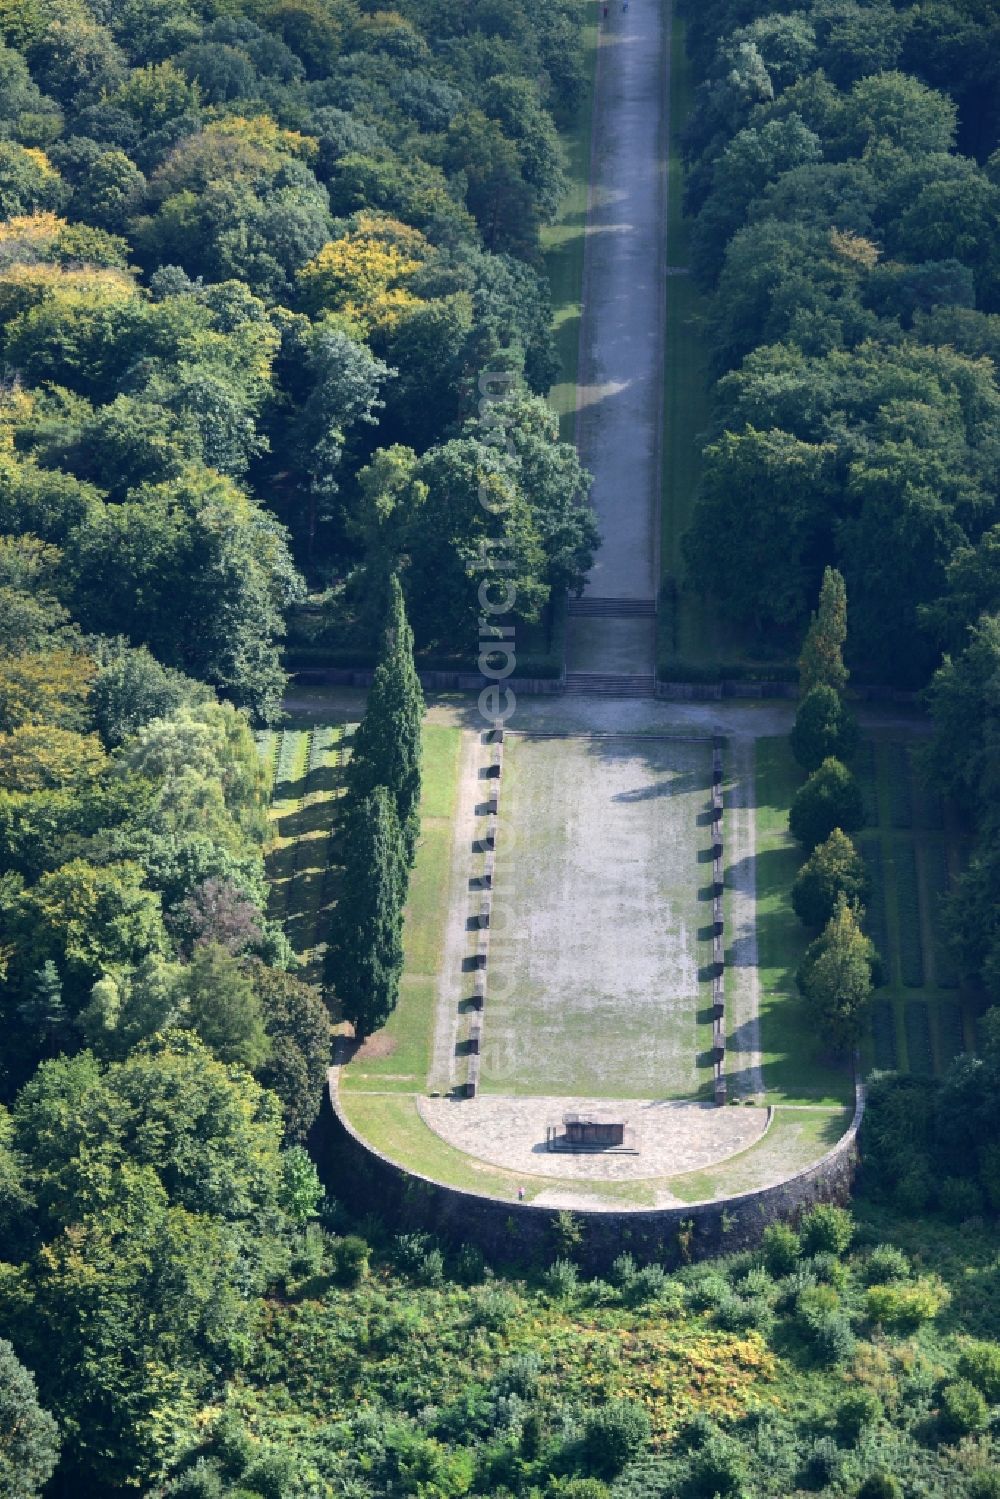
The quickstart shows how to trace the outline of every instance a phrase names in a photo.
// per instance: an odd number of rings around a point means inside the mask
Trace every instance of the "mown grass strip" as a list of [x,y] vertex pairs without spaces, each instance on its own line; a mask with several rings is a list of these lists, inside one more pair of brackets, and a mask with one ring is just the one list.
[[883,858],[881,844],[877,836],[861,839],[858,845],[870,878],[870,889],[865,918],[865,928],[874,943],[882,961],[884,985],[890,982],[891,968],[891,959],[886,911]]
[[914,846],[908,841],[896,840],[893,856],[898,917],[900,974],[904,986],[908,988],[922,988],[925,980],[919,892]]
[[948,943],[945,925],[945,900],[950,891],[951,881],[945,848],[941,843],[926,843],[922,846],[921,853],[929,898],[929,908],[935,983],[940,988],[955,988],[958,982],[958,973],[954,955]]
[[872,1003],[871,1024],[874,1046],[874,1059],[876,1067],[883,1070],[892,1070],[897,1067],[898,1061],[896,1044],[894,1007],[890,999],[878,998]]
[[913,802],[910,761],[907,748],[904,744],[892,742],[881,747],[885,763],[885,771],[889,800],[890,824],[895,829],[910,829],[913,825]]

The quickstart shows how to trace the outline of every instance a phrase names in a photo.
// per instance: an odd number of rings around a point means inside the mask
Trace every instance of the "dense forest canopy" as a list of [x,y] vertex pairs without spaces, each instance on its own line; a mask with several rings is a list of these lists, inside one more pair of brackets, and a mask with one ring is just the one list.
[[[297,976],[287,937],[265,914],[266,787],[251,726],[276,720],[286,681],[279,652],[290,609],[318,588],[328,640],[374,648],[400,578],[420,645],[461,653],[479,634],[472,570],[490,519],[479,503],[480,481],[495,488],[518,569],[523,616],[539,618],[552,592],[579,585],[595,541],[583,471],[542,400],[557,372],[539,238],[565,191],[560,125],[576,115],[584,87],[579,10],[573,1],[407,0],[394,10],[345,0],[13,0],[0,5],[0,1025],[0,1262],[3,1377],[0,1492],[28,1496],[47,1480],[60,1453],[63,1491],[82,1495],[150,1484],[190,1442],[195,1414],[247,1360],[271,1289],[320,1246],[316,1171],[301,1147],[318,1109],[330,1053],[329,998]],[[413,858],[422,706],[406,634],[402,672],[417,741],[396,787],[402,856]],[[503,376],[520,426],[515,445],[480,415],[481,378]]]
[[[266,718],[274,713],[281,680],[274,646],[302,579],[335,581],[326,628],[335,642],[374,643],[365,601],[371,566],[434,548],[461,588],[467,560],[463,493],[487,443],[477,423],[480,375],[498,369],[519,381],[526,403],[545,392],[555,376],[547,287],[539,271],[539,229],[552,217],[564,188],[563,150],[556,126],[577,108],[583,83],[576,8],[567,0],[543,6],[409,3],[391,11],[348,1],[125,6],[27,0],[0,15],[0,356],[7,371],[0,526],[62,549],[52,573],[56,595],[86,632],[124,635]],[[549,483],[529,452],[503,468],[518,505],[512,526],[524,563],[523,609],[535,616],[554,587],[580,581],[594,537],[584,508],[586,481],[568,448]],[[434,480],[393,528],[365,526],[361,474],[378,449],[402,449],[399,460]],[[469,643],[459,604],[434,620],[418,564],[409,581],[421,643],[451,650]],[[542,449],[555,445],[554,428],[538,403],[530,422]],[[397,508],[393,488],[369,501],[381,512]]]
[[[539,242],[566,185],[559,128],[575,118],[585,84],[577,0],[147,0],[0,0],[0,1387],[0,1495],[192,1497],[650,1499],[827,1492],[996,1499],[997,1269],[988,1241],[899,1213],[982,1220],[1000,1207],[1000,1035],[987,1020],[983,1051],[943,1082],[883,1079],[872,1093],[869,1188],[857,1223],[835,1208],[770,1233],[761,1252],[668,1273],[623,1251],[606,1278],[585,1283],[572,1259],[580,1227],[561,1214],[548,1267],[487,1267],[475,1251],[353,1220],[323,1193],[306,1149],[331,1051],[325,996],[298,976],[285,934],[267,917],[265,785],[251,727],[280,715],[285,622],[310,590],[324,643],[370,651],[394,621],[349,785],[353,898],[340,909],[339,968],[369,975],[359,1035],[380,1023],[399,989],[402,907],[420,789],[420,695],[409,645],[460,656],[479,630],[472,575],[488,535],[482,491],[495,498],[524,620],[582,582],[596,541],[584,473],[543,400],[557,372]],[[828,564],[847,577],[850,664],[858,673],[926,691],[935,722],[927,772],[978,820],[982,836],[950,905],[965,970],[1000,1000],[1000,391],[1000,27],[991,1],[701,0],[688,6],[688,41],[701,86],[686,136],[687,186],[717,399],[690,559],[707,547],[733,618],[780,648],[800,636]],[[864,880],[825,827],[798,898],[822,918]],[[479,410],[484,373],[511,377],[508,433]],[[812,740],[844,733],[816,698]]]
[[701,83],[685,132],[685,207],[693,215],[692,272],[708,295],[705,331],[716,390],[698,503],[686,546],[692,568],[716,580],[718,606],[745,629],[781,648],[803,628],[825,566],[840,568],[850,601],[849,663],[858,679],[926,691],[937,729],[927,771],[977,824],[978,848],[950,903],[949,920],[961,972],[984,981],[991,1000],[1000,1001],[1000,516],[1000,20],[993,5],[964,0],[925,4],[820,0],[792,7],[744,0],[686,6],[689,46]]
[[998,19],[988,4],[816,3],[784,7],[750,2],[690,6],[689,37],[702,82],[685,132],[687,209],[695,215],[692,272],[711,295],[706,332],[718,393],[699,510],[688,544],[694,564],[715,563],[720,606],[746,626],[777,635],[802,628],[825,565],[836,564],[846,578],[852,609],[851,664],[870,680],[921,688],[945,651],[960,650],[982,612],[1000,609],[1000,576],[995,567],[1000,481],[997,438],[1000,301],[1000,85],[995,72]]

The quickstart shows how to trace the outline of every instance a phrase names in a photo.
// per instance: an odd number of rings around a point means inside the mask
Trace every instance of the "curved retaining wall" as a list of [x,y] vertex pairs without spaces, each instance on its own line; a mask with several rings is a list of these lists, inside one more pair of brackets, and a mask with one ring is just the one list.
[[[328,1095],[332,1107],[323,1111],[325,1139],[321,1143],[321,1174],[330,1192],[359,1210],[376,1211],[407,1229],[425,1229],[454,1242],[475,1244],[494,1263],[551,1259],[560,1245],[558,1209],[501,1200],[448,1186],[407,1170],[374,1148],[354,1129],[341,1110],[337,1093],[337,1067],[329,1075]],[[817,1202],[846,1202],[858,1165],[857,1136],[864,1110],[864,1088],[858,1081],[854,1117],[848,1130],[825,1156],[777,1185],[720,1200],[659,1209],[598,1209],[573,1211],[582,1235],[574,1255],[590,1270],[604,1269],[626,1248],[640,1261],[659,1260],[667,1265],[755,1246],[768,1223],[796,1218]]]

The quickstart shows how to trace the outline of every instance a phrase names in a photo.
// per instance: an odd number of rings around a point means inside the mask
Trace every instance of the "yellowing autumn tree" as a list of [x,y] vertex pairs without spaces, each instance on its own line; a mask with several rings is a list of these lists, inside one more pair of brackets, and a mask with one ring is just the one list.
[[328,244],[297,274],[304,309],[314,315],[324,312],[340,313],[366,334],[376,327],[386,327],[396,322],[408,310],[421,304],[405,285],[430,255],[430,247],[422,234],[393,219],[370,214],[359,214],[349,232]]

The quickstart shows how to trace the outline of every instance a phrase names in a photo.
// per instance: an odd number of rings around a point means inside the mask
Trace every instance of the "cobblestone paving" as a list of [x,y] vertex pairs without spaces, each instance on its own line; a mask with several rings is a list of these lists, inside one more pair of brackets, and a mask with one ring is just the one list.
[[[447,1142],[470,1155],[513,1171],[579,1181],[637,1181],[668,1176],[713,1165],[752,1146],[764,1133],[769,1119],[766,1109],[717,1109],[710,1104],[632,1099],[620,1102],[573,1097],[512,1097],[482,1095],[472,1100],[455,1101],[449,1098],[418,1098],[418,1109],[425,1122]],[[626,1122],[626,1145],[631,1140],[635,1153],[602,1152],[586,1153],[550,1152],[545,1146],[547,1126],[556,1125],[561,1133],[563,1116],[571,1114]]]

